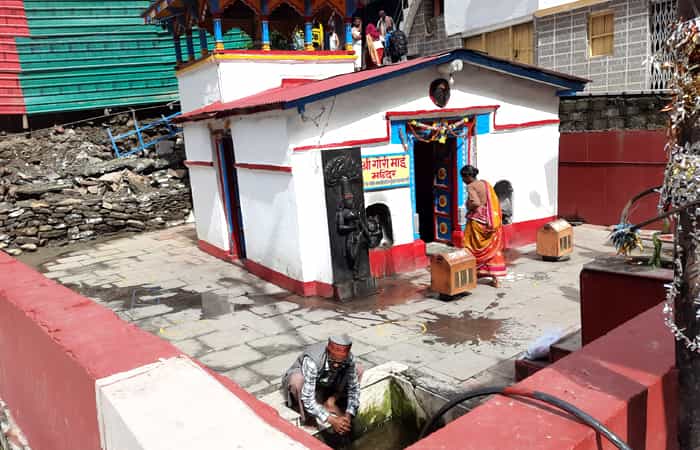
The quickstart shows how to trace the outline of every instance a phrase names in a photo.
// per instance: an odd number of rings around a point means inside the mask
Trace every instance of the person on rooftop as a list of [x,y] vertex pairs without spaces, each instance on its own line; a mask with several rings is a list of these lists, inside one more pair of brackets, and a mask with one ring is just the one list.
[[369,24],[366,29],[366,43],[367,51],[366,68],[373,68],[382,66],[384,47],[381,41],[379,32],[373,24]]
[[363,55],[362,46],[362,19],[356,16],[353,20],[353,25],[351,29],[352,41],[352,47],[355,54],[355,71],[358,71],[362,69],[362,53]]
[[287,406],[298,411],[304,423],[314,419],[319,427],[323,429],[330,428],[341,436],[349,434],[352,427],[352,420],[360,407],[360,382],[363,371],[361,365],[357,364],[351,351],[352,341],[348,335],[330,336],[327,342],[313,345],[302,352],[286,372],[282,381],[283,390],[286,394]]

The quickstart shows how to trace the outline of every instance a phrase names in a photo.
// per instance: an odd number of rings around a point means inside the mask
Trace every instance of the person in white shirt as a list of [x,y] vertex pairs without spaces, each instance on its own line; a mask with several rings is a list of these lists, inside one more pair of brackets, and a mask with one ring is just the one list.
[[362,21],[359,17],[355,17],[353,21],[353,25],[351,30],[352,34],[352,43],[353,49],[355,53],[355,70],[358,71],[362,69]]
[[332,51],[336,51],[340,50],[340,41],[335,29],[335,25],[330,25],[329,32],[328,31],[329,37],[329,50]]

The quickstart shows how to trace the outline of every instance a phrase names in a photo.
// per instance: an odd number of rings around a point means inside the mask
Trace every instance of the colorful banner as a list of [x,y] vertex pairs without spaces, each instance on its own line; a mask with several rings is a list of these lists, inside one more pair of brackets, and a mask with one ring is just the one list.
[[374,190],[404,187],[410,186],[410,170],[409,155],[403,153],[395,154],[375,155],[362,158],[362,164],[364,187],[365,190]]

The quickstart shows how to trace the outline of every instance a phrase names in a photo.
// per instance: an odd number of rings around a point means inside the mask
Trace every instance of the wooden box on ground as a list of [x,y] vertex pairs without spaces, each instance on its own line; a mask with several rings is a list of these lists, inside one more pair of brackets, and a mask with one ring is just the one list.
[[568,255],[573,252],[573,228],[565,219],[560,219],[548,223],[538,230],[537,237],[536,250],[537,254],[545,258],[557,259]]
[[453,252],[434,255],[431,260],[431,289],[436,292],[444,295],[453,296],[475,289],[477,284],[476,261],[472,254],[464,248]]

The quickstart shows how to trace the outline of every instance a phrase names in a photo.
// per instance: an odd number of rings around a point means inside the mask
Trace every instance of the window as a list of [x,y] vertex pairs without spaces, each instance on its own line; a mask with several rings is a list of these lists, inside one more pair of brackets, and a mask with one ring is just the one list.
[[589,16],[589,46],[590,56],[612,56],[614,52],[614,16],[612,11],[605,11],[604,12],[594,13]]
[[464,48],[481,51],[493,56],[528,64],[533,64],[534,56],[533,45],[534,41],[533,28],[533,22],[521,24],[470,37],[464,39]]

